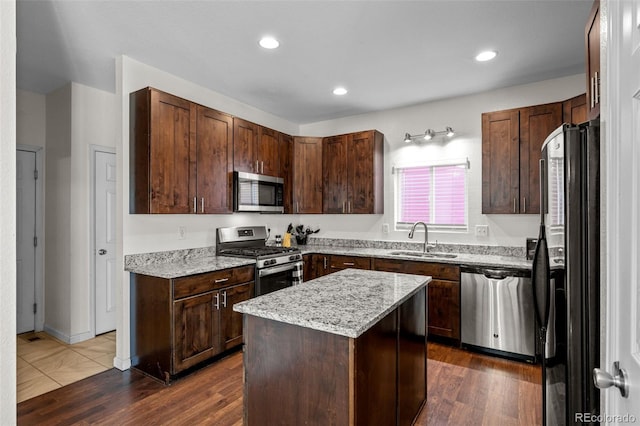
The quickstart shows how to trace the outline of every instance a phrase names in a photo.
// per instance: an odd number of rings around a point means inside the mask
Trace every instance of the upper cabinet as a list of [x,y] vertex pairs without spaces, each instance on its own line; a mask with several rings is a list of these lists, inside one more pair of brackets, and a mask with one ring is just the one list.
[[596,0],[593,4],[585,29],[585,38],[587,89],[587,118],[590,120],[598,118],[600,113],[600,17],[600,1]]
[[570,99],[563,102],[563,123],[578,124],[587,121],[587,94],[582,94]]
[[323,144],[323,164],[322,168],[323,182],[323,213],[368,214],[382,214],[384,209],[383,180],[383,136],[379,131],[371,130],[324,138]]
[[322,213],[322,199],[323,195],[322,182],[322,167],[323,161],[322,138],[318,137],[294,137],[293,148],[292,187],[293,203],[291,213]]
[[542,143],[551,132],[562,124],[562,102],[482,114],[482,214],[496,213],[501,214],[525,213],[530,214],[539,213],[539,162]]
[[189,213],[223,213],[231,211],[231,179],[229,175],[232,164],[232,118],[228,115],[151,88],[146,88],[130,94],[130,213],[184,214]]
[[280,171],[279,176],[284,177],[284,186],[285,190],[283,196],[284,213],[288,214],[293,212],[293,160],[294,138],[290,135],[281,133],[280,150]]
[[233,117],[233,124],[234,149],[233,166],[233,170],[238,171],[262,174],[273,176],[280,176],[280,167],[279,163],[280,149],[280,133],[276,131],[236,117]]

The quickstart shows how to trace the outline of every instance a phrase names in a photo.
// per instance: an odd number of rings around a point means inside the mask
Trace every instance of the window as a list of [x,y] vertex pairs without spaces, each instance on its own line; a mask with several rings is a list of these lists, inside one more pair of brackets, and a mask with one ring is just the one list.
[[439,165],[403,167],[394,168],[397,184],[396,197],[396,225],[400,227],[418,221],[422,221],[430,225],[457,228],[466,228],[467,222],[467,173],[468,165],[466,161]]

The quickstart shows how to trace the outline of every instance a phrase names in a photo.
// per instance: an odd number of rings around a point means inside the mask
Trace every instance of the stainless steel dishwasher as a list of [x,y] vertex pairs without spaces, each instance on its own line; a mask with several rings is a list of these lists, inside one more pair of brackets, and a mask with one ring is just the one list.
[[536,335],[535,316],[530,271],[476,267],[462,267],[461,272],[461,342],[463,346],[472,349],[478,349],[498,355],[535,362],[536,356]]

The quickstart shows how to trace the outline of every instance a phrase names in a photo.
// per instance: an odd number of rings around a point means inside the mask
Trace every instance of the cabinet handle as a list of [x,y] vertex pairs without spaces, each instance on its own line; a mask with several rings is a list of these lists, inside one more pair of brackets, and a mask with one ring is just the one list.
[[352,213],[351,203],[349,200],[347,203],[348,208],[347,206],[347,211],[348,213]]
[[260,173],[264,174],[264,161],[261,161],[261,171]]
[[523,212],[526,213],[526,197],[523,197]]
[[197,197],[194,197],[193,202],[193,212],[196,213],[197,213]]
[[327,257],[325,256],[323,261],[324,269],[327,269]]
[[300,202],[296,201],[296,213],[299,213],[299,203]]
[[227,294],[225,290],[222,294],[223,296],[222,306],[225,308],[227,307]]
[[204,213],[205,211],[205,200],[203,196],[201,199],[201,213]]
[[347,201],[343,202],[342,211],[342,213],[345,213],[346,211],[346,202]]
[[516,213],[516,198],[514,198],[513,201],[513,213]]
[[595,96],[595,87],[594,83],[595,81],[594,77],[591,77],[590,80],[590,108],[593,109],[595,105],[595,100],[594,102]]
[[214,283],[218,284],[216,283],[221,283],[225,282],[229,280],[229,278],[224,278],[220,279],[216,279],[215,278]]
[[355,263],[351,262],[343,262],[343,265],[346,266],[355,266]]
[[220,308],[219,301],[220,303],[219,296],[221,294],[217,293],[215,295],[215,303],[214,305],[216,309],[218,309]]
[[596,71],[594,75],[595,75],[593,79],[593,84],[594,90],[593,101],[594,105],[596,105],[600,103],[600,79],[598,76],[598,71]]

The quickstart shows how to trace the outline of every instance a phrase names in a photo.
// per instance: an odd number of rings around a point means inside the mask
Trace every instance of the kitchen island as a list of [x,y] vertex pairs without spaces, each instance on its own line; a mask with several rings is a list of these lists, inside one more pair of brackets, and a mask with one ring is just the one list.
[[348,269],[234,305],[234,310],[244,314],[245,424],[390,425],[405,425],[413,422],[426,399],[426,286],[431,277],[376,271]]

